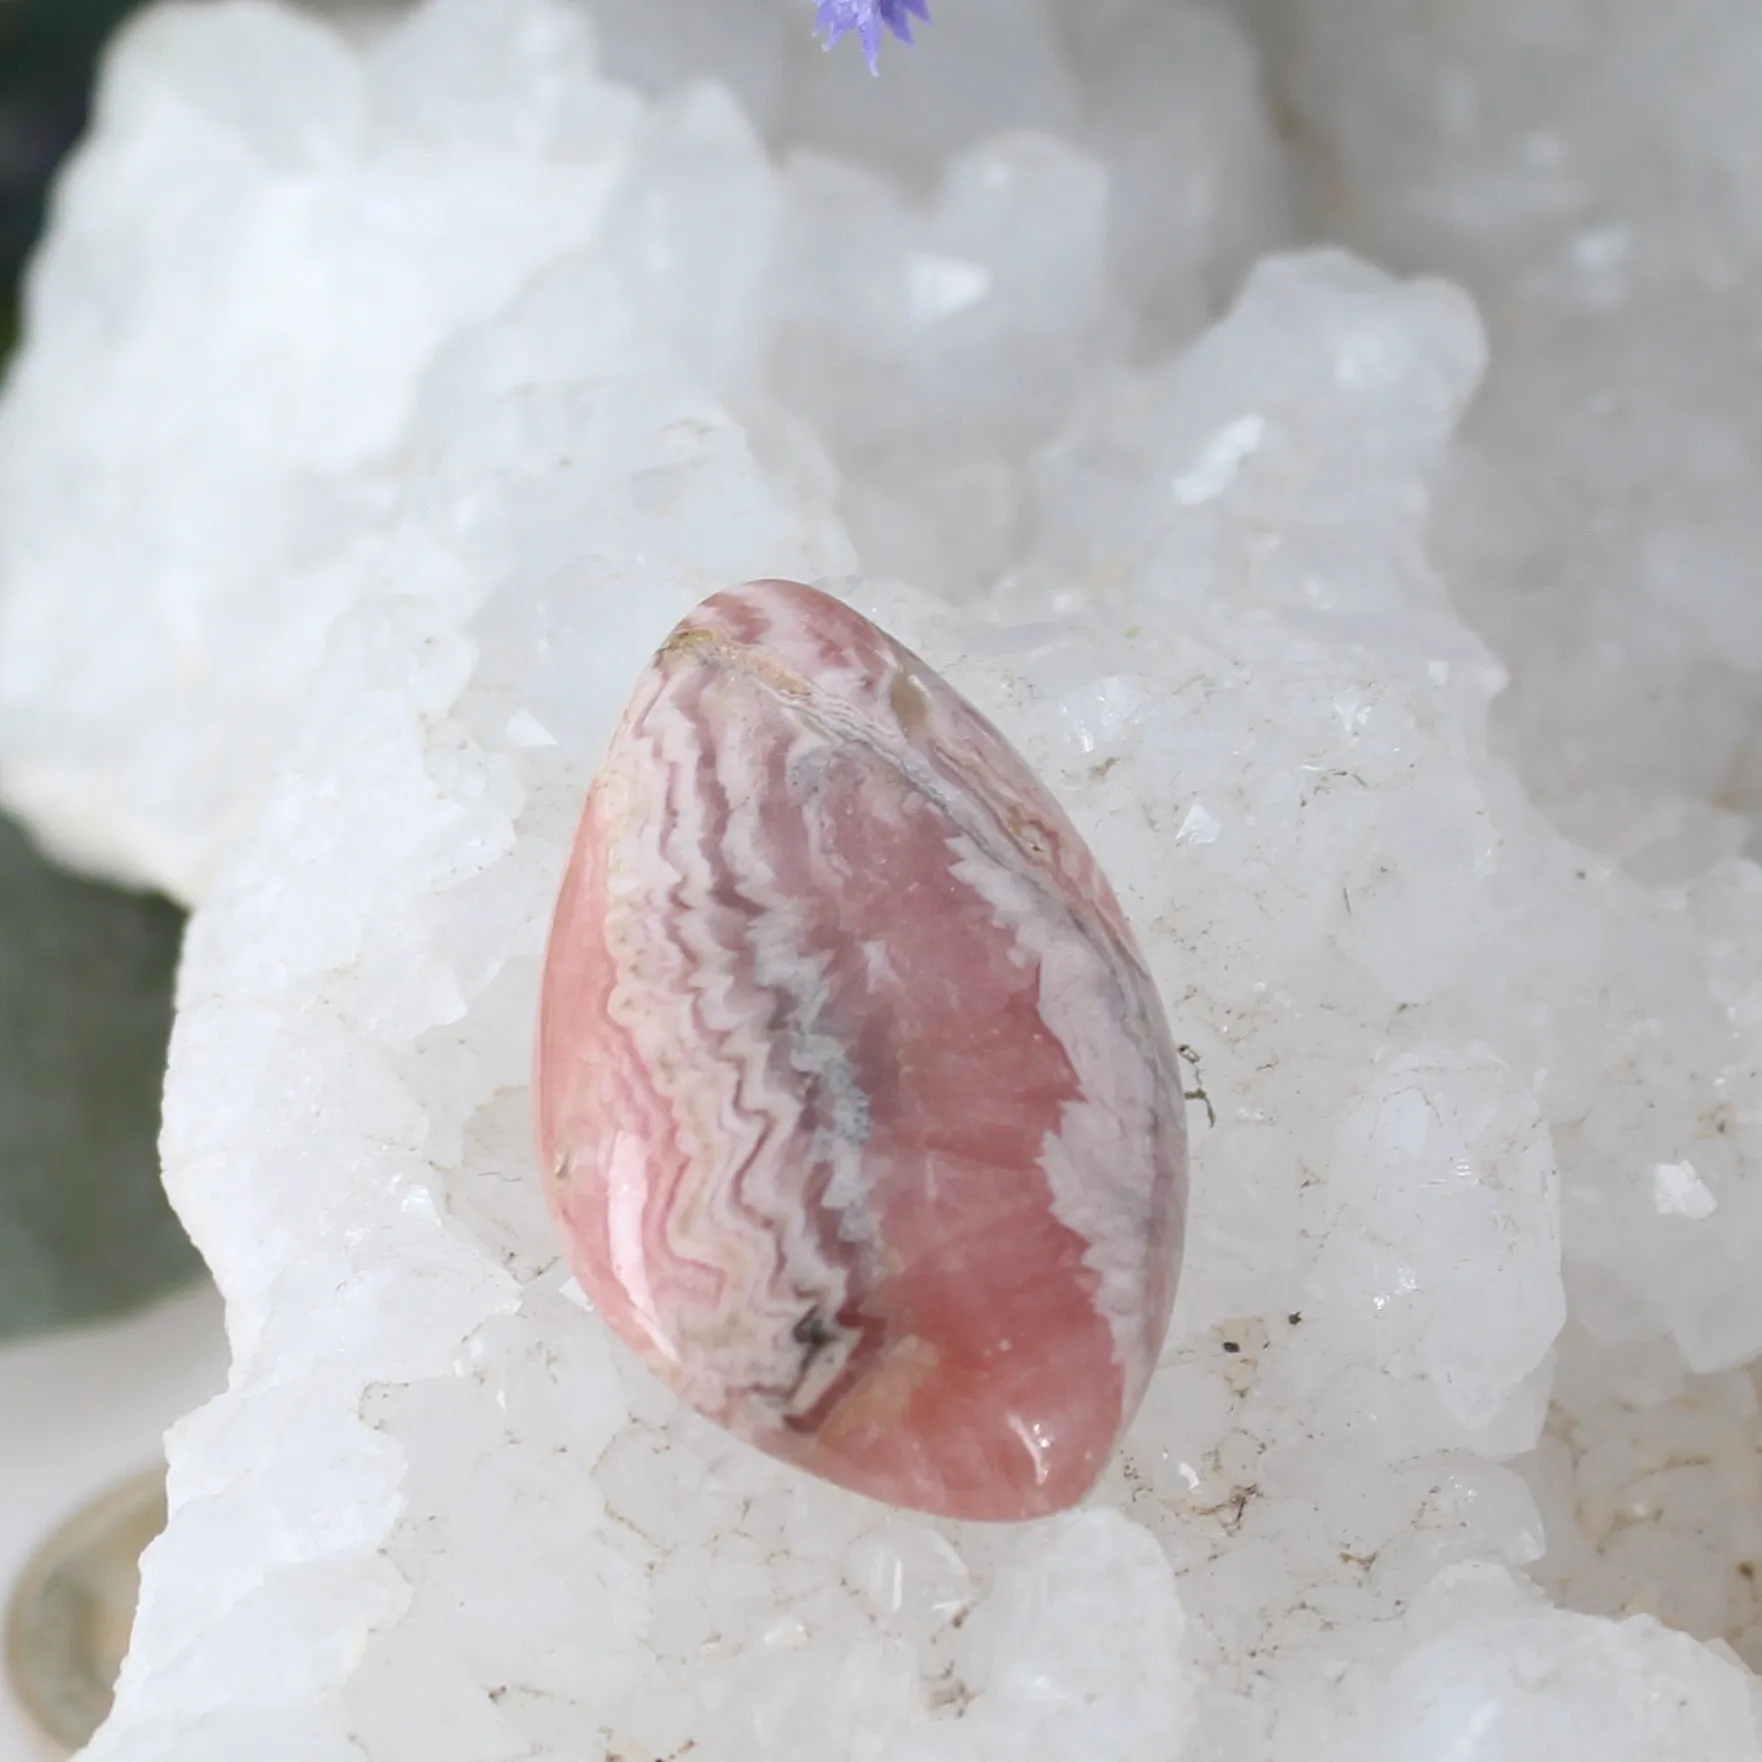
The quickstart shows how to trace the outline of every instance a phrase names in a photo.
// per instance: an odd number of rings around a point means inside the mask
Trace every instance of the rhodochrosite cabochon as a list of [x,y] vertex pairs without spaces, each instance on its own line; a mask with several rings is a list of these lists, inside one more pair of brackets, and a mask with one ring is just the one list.
[[1094,1485],[1149,1382],[1173,1301],[1185,1206],[1185,1131],[1176,1059],[1160,1003],[1111,887],[1071,823],[1005,739],[922,661],[839,600],[797,583],[767,580],[713,596],[676,629],[642,676],[591,790],[551,934],[540,1023],[536,1102],[547,1188],[579,1280],[608,1323],[690,1404],[773,1455],[878,1499],[962,1519],[1027,1519],[1069,1507]]

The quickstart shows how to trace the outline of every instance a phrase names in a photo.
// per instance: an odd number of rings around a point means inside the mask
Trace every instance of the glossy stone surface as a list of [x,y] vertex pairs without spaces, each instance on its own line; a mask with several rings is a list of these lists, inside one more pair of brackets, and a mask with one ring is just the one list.
[[715,595],[676,630],[642,677],[591,791],[551,935],[538,1056],[539,1136],[550,1196],[579,1280],[607,1321],[689,1402],[761,1449],[872,1497],[955,1517],[1021,1520],[1069,1507],[1093,1486],[1149,1381],[1172,1304],[1186,1198],[1182,1098],[1162,1007],[1111,888],[1063,812],[998,732],[916,657],[843,603],[796,583],[769,581]]

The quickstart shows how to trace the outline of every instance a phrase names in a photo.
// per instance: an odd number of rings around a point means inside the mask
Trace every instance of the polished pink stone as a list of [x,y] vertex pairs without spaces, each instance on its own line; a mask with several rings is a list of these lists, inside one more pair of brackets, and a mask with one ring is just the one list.
[[714,596],[677,628],[644,674],[592,788],[551,933],[537,1065],[539,1135],[548,1188],[578,1279],[608,1323],[688,1402],[766,1452],[889,1503],[967,1519],[1028,1519],[1073,1505],[1099,1478],[1151,1375],[1172,1304],[1185,1205],[1184,1105],[1163,1010],[1112,890],[1069,820],[1001,735],[918,658],[840,601],[799,584],[768,580]]

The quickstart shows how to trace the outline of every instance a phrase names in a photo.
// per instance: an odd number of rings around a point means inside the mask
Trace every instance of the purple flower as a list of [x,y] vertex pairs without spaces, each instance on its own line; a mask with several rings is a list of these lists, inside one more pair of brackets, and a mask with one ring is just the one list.
[[819,0],[818,29],[823,34],[826,48],[830,49],[847,35],[855,33],[861,43],[872,72],[878,72],[878,60],[884,27],[905,43],[912,43],[911,17],[927,22],[930,18],[926,0]]

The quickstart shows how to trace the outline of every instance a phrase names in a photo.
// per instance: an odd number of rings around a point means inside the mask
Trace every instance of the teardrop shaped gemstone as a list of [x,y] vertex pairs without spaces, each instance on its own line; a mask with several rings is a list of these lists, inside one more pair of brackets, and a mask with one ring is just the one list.
[[922,661],[842,602],[797,583],[767,580],[715,595],[679,625],[644,673],[592,787],[551,932],[536,1066],[538,1130],[549,1194],[578,1279],[607,1322],[691,1405],[774,1456],[877,1499],[950,1517],[1021,1521],[1067,1508],[1092,1489],[1148,1385],[1172,1306],[1185,1208],[1184,1102],[1161,1003],[1111,888],[1065,814],[1001,734]]

